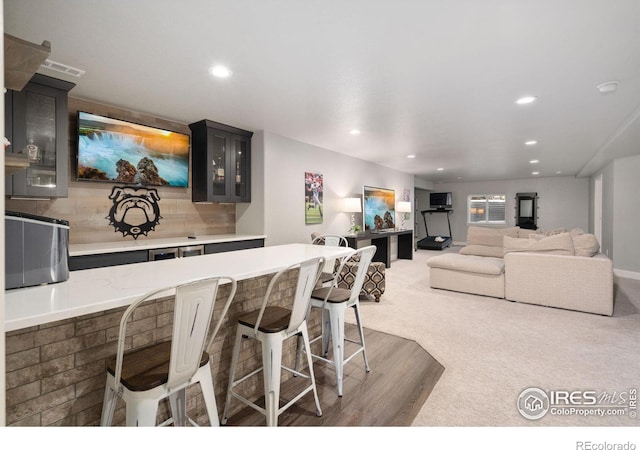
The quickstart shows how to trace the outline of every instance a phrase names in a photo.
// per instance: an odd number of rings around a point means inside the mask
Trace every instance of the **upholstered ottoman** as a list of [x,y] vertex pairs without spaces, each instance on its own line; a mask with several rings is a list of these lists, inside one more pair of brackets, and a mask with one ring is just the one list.
[[[365,278],[361,292],[361,295],[373,295],[376,302],[380,302],[380,297],[384,294],[386,282],[385,279],[385,264],[382,262],[371,262]],[[338,277],[338,287],[346,289],[351,289],[357,272],[358,262],[354,260],[350,260],[345,265]],[[339,262],[337,260],[335,270],[338,269]]]
[[501,298],[505,298],[505,287],[504,262],[502,258],[488,257],[447,253],[430,258],[427,263],[430,269],[430,287]]

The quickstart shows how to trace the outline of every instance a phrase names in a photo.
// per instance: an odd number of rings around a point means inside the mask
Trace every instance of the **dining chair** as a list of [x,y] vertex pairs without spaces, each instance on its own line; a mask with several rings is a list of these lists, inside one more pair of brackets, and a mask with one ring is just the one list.
[[[200,384],[210,425],[217,426],[219,422],[209,355],[207,351],[211,346],[237,290],[236,279],[221,276],[195,280],[172,287],[161,288],[145,294],[126,309],[120,321],[116,358],[107,365],[107,375],[101,421],[102,426],[111,426],[118,397],[125,401],[127,426],[155,426],[159,401],[169,397],[171,417],[159,425],[185,426],[189,424],[197,425],[186,413],[186,387],[195,384]],[[127,336],[127,322],[137,308],[147,301],[170,295],[175,291],[172,332],[171,339],[138,349],[133,349],[125,352],[125,343]],[[212,333],[207,337],[212,319],[219,285],[222,280],[231,282],[231,289]]]
[[[343,236],[330,234],[322,234],[315,232],[312,235],[312,245],[320,245],[340,247],[349,247],[347,239]],[[330,286],[336,276],[334,264],[335,259],[326,260],[325,266],[322,271],[319,280],[322,286]]]
[[[267,426],[277,426],[279,415],[309,392],[313,392],[317,415],[322,416],[316,385],[307,327],[307,320],[310,308],[310,296],[318,280],[319,274],[324,263],[323,257],[309,259],[300,263],[292,265],[278,272],[270,281],[260,309],[250,312],[238,317],[237,332],[233,350],[226,401],[222,419],[223,424],[227,423],[231,402],[235,399],[265,415]],[[262,355],[262,366],[246,375],[237,377],[240,350],[243,339],[256,339],[261,343]],[[282,364],[283,350],[283,342],[300,334],[307,354],[308,375],[299,370],[287,367]],[[299,270],[291,309],[279,306],[269,305],[274,288],[284,274],[295,269]],[[295,376],[309,379],[310,383],[284,405],[280,407],[281,370],[286,370]],[[264,407],[248,399],[239,392],[238,385],[259,374],[263,374],[264,396]]]
[[[343,381],[344,365],[358,354],[362,353],[366,372],[370,372],[366,351],[359,301],[360,292],[370,264],[376,250],[375,246],[371,245],[354,251],[342,259],[337,272],[341,273],[345,265],[354,260],[358,260],[356,274],[350,289],[338,287],[336,278],[331,286],[318,288],[311,293],[311,307],[322,308],[322,328],[321,335],[311,340],[311,343],[322,339],[321,355],[313,354],[313,358],[321,360],[333,366],[335,370],[338,396],[343,396]],[[360,340],[356,341],[346,337],[344,329],[345,313],[348,308],[353,308],[356,320]],[[349,356],[345,358],[345,341],[357,344],[357,349]],[[328,357],[330,342],[332,350],[332,356]]]

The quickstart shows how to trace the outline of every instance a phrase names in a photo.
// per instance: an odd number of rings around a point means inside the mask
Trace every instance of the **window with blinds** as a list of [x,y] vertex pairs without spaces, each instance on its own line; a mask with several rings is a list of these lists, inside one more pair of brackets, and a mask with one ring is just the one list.
[[506,202],[506,196],[503,194],[491,194],[489,195],[470,195],[468,198],[468,223],[474,223],[497,224],[504,224],[506,221],[506,210],[505,206]]

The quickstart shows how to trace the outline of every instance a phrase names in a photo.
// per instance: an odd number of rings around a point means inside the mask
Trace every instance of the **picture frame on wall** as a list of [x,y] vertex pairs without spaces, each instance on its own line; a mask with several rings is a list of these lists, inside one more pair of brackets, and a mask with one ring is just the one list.
[[323,224],[323,176],[321,173],[305,172],[305,224]]

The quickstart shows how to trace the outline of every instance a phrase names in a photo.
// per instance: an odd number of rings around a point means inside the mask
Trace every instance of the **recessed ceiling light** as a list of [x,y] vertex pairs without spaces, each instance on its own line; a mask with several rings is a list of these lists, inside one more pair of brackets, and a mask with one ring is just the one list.
[[438,168],[435,170],[439,171],[443,171],[445,169],[443,168]]
[[562,174],[562,171],[556,171],[556,174]]
[[601,94],[609,94],[615,92],[618,86],[619,82],[617,81],[612,81],[604,83],[603,83],[597,86],[597,88]]
[[529,104],[537,100],[537,97],[533,96],[525,96],[516,100],[516,104],[522,105],[527,104]]
[[529,163],[531,164],[535,164],[539,163],[539,160],[537,160],[533,159],[535,160],[530,160]]
[[535,140],[530,140],[525,142],[525,145],[530,146],[536,145],[537,143],[537,141]]
[[411,155],[407,155],[407,159],[408,158],[412,159],[416,157],[416,155],[414,154],[409,154]]
[[352,135],[357,135],[361,134],[360,130],[356,129],[352,129],[349,133]]
[[216,65],[210,68],[210,73],[214,76],[220,78],[228,78],[232,74],[231,70],[227,67],[222,65]]
[[533,174],[531,175],[539,175],[539,172],[535,171],[531,173]]

